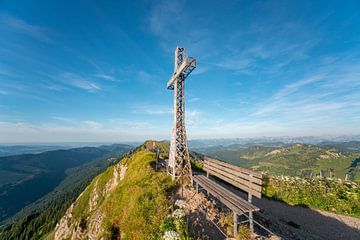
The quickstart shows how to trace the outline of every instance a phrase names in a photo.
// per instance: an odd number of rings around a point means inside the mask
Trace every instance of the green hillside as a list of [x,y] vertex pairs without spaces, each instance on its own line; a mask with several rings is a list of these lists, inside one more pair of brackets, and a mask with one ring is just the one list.
[[[87,239],[91,236],[96,239],[161,239],[165,232],[171,229],[176,231],[183,237],[180,239],[189,239],[186,227],[186,223],[178,219],[170,219],[169,216],[173,207],[172,196],[176,187],[169,175],[164,172],[157,172],[151,167],[155,162],[155,155],[152,142],[144,142],[146,143],[136,149],[120,160],[118,164],[111,166],[102,173],[95,177],[77,199],[69,208],[57,226],[54,232],[49,235],[47,239],[73,239],[74,237],[78,239]],[[157,147],[161,148],[164,147],[168,152],[168,145],[159,142]]]
[[344,179],[347,173],[349,179],[360,179],[359,170],[359,163],[360,153],[354,153],[341,151],[329,146],[323,147],[306,144],[295,144],[281,147],[273,147],[262,145],[242,146],[244,145],[233,145],[225,147],[222,146],[197,149],[193,149],[207,155],[212,156],[234,164],[263,172],[270,175],[282,175],[304,177],[320,175],[327,177],[334,177]]
[[318,145],[321,146],[331,148],[335,148],[341,151],[352,152],[356,153],[360,153],[360,141],[351,141],[347,142],[323,142]]

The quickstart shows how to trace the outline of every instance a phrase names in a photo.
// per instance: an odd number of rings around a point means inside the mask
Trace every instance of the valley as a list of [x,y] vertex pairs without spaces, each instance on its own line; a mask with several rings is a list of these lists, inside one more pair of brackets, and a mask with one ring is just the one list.
[[[91,147],[76,148],[67,150],[58,150],[46,152],[38,154],[30,154],[4,157],[0,158],[0,168],[8,175],[1,175],[0,197],[1,217],[4,232],[1,236],[8,234],[13,234],[18,237],[22,234],[30,234],[27,230],[31,229],[34,230],[34,224],[44,228],[44,232],[47,228],[53,228],[57,220],[64,212],[68,206],[78,195],[84,188],[92,178],[104,170],[108,166],[117,161],[118,157],[132,149],[129,145],[118,144],[109,146]],[[40,232],[32,232],[31,235],[35,236]],[[38,223],[34,222],[33,219],[38,219]]]

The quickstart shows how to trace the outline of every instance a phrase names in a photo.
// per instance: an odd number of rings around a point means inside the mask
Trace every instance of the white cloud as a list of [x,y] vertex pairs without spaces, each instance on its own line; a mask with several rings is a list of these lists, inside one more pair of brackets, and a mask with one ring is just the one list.
[[111,119],[109,120],[110,122],[114,127],[115,128],[127,128],[141,130],[147,130],[154,129],[155,127],[154,125],[148,122],[143,121],[131,120],[127,119],[123,119],[119,118],[121,119]]
[[133,108],[133,113],[141,114],[156,115],[164,115],[171,114],[173,113],[173,109],[169,107],[157,105],[153,105],[143,104],[145,105],[135,106]]
[[98,129],[102,128],[103,125],[101,123],[94,121],[86,120],[88,121],[84,121],[84,123],[88,126],[93,129]]
[[121,82],[121,81],[110,75],[106,74],[95,74],[94,76],[98,78],[114,82]]
[[7,95],[9,93],[7,91],[0,89],[0,95]]
[[188,125],[193,127],[196,126],[201,123],[201,112],[200,112],[197,110],[187,110],[185,114],[186,120],[185,120]]
[[194,98],[191,98],[188,100],[190,103],[199,101],[201,99],[197,97],[192,97]]
[[87,90],[90,92],[93,92],[101,90],[100,86],[98,84],[85,80],[77,79],[75,79],[71,81],[71,84],[76,87]]
[[127,119],[114,119],[104,122],[100,122],[92,120],[80,121],[58,117],[53,117],[65,123],[55,124],[51,123],[43,124],[33,124],[28,122],[0,121],[0,142],[65,142],[70,141],[74,142],[79,141],[85,142],[94,141],[107,141],[111,142],[122,141],[142,141],[148,139],[156,139],[161,140],[169,137],[171,131],[165,131],[156,127],[150,123]]
[[79,75],[74,73],[67,72],[65,73],[60,74],[59,78],[62,80],[66,83],[75,87],[86,90],[89,92],[96,92],[101,90],[101,88],[97,83],[90,81],[83,77]]
[[0,14],[0,21],[6,26],[7,26],[10,31],[15,31],[17,32],[26,34],[43,41],[44,41],[48,42],[52,40],[49,37],[45,28],[31,24],[23,20],[10,15],[4,14]]
[[317,74],[306,78],[289,84],[285,86],[276,93],[274,97],[275,99],[279,99],[293,93],[297,91],[303,87],[310,84],[318,82],[324,79],[325,75],[323,74]]

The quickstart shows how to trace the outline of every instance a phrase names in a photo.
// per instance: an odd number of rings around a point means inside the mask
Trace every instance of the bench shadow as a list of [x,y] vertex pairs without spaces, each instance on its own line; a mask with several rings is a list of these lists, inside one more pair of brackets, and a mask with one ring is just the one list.
[[199,211],[197,212],[193,212],[188,215],[188,219],[189,225],[189,231],[194,238],[195,239],[208,240],[217,239],[215,240],[225,239],[225,236],[214,226],[212,222],[207,219],[204,213],[203,213]]

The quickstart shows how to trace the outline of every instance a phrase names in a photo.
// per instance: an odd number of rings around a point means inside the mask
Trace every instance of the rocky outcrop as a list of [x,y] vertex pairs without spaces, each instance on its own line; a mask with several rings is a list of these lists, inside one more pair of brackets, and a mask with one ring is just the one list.
[[[123,179],[128,167],[120,162],[114,166],[111,167],[105,172],[96,177],[92,182],[68,209],[56,226],[55,231],[55,240],[70,239],[88,239],[93,240],[98,239],[102,229],[101,228],[104,217],[101,207],[104,200],[108,194],[110,194]],[[74,213],[81,203],[86,205],[81,208],[84,211],[79,218]]]

